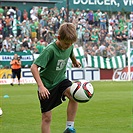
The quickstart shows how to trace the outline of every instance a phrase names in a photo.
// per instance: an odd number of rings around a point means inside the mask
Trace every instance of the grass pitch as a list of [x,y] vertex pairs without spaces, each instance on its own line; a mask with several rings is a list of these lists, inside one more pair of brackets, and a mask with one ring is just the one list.
[[[132,122],[133,118],[132,114],[132,110],[133,82],[122,82],[104,81],[98,82],[92,82],[93,86],[95,90],[93,98],[89,102],[85,103],[80,103],[78,109],[77,115],[75,121],[75,127],[78,133],[131,133],[133,128],[132,127]],[[41,116],[38,98],[37,97],[37,86],[34,84],[25,84],[20,86],[16,85],[12,86],[8,85],[0,85],[0,106],[3,110],[3,114],[0,118],[0,133],[41,133],[40,127],[41,121]],[[51,128],[51,133],[62,133],[64,130],[66,122],[66,109],[68,100],[53,110]],[[9,98],[4,98],[5,94],[9,96]]]

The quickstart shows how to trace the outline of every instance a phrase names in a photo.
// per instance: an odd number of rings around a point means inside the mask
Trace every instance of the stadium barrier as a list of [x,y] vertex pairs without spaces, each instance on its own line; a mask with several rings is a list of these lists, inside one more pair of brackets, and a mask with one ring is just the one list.
[[[66,75],[69,79],[73,81],[76,80],[84,80],[93,81],[106,80],[123,81],[127,81],[128,79],[128,68],[126,67],[122,69],[106,69],[90,68],[77,68],[67,69],[66,74]],[[21,77],[21,84],[25,84],[34,83],[32,84],[36,83],[29,68],[24,68],[23,70],[22,68]],[[10,84],[12,82],[11,75],[11,69],[0,69],[0,84]],[[133,66],[131,69],[131,74],[130,74],[132,81],[133,79]],[[17,85],[17,79],[16,77],[15,82]]]

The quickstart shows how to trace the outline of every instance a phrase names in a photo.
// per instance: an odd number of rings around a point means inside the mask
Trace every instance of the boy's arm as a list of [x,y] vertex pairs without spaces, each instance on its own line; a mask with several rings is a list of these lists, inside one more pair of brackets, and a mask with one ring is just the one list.
[[80,67],[81,65],[81,63],[77,61],[75,55],[73,55],[70,57],[72,61],[73,67]]
[[39,95],[41,99],[44,98],[42,99],[49,98],[49,94],[50,94],[47,88],[45,87],[44,86],[41,79],[39,74],[38,67],[36,64],[32,64],[31,69],[31,71],[35,80],[36,80],[39,90]]

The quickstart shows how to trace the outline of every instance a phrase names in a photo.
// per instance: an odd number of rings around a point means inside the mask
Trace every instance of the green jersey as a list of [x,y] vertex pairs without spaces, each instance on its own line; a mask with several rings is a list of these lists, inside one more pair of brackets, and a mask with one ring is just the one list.
[[56,44],[57,43],[53,42],[47,46],[42,52],[39,56],[34,62],[37,66],[40,66],[40,77],[45,87],[49,90],[53,89],[56,85],[65,79],[66,79],[66,74],[65,76],[67,62],[68,62],[69,57],[72,57],[73,53],[73,45],[69,47],[69,48],[65,50],[61,50]]

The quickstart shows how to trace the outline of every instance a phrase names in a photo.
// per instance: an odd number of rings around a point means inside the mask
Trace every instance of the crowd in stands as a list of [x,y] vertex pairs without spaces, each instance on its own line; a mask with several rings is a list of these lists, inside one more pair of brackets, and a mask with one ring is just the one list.
[[[21,51],[26,52],[31,51],[29,52],[40,54],[45,47],[52,41],[56,39],[57,32],[60,25],[68,20],[67,15],[67,9],[63,8],[59,9],[55,7],[54,8],[40,7],[33,7],[28,13],[25,8],[24,11],[20,11],[18,8],[8,7],[3,7],[5,8],[0,7],[0,51],[5,52],[10,52]],[[107,12],[103,12],[98,9],[97,11],[87,10],[78,10],[80,9],[75,10],[71,9],[69,12],[69,22],[75,23],[77,30],[78,39],[74,46],[81,46],[84,48],[85,54],[89,54],[93,56],[96,55],[107,57],[118,56],[116,55],[126,54],[127,50],[127,39],[133,39],[133,30],[132,26],[133,18],[133,11],[127,18],[120,12],[117,13],[110,16]]]

